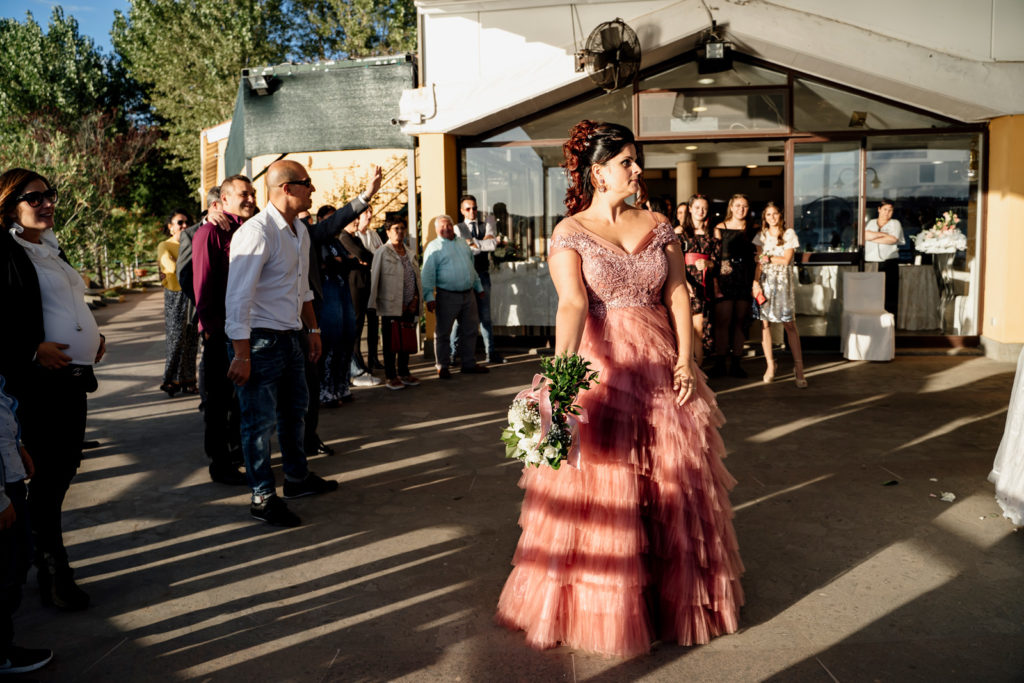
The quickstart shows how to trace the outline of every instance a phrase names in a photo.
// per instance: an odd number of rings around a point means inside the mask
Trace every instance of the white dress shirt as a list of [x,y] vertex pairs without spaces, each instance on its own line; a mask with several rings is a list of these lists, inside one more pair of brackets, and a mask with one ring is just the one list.
[[[470,246],[471,252],[475,256],[483,252],[491,252],[495,251],[496,245],[496,241],[491,224],[482,224],[478,221],[466,221],[455,226],[458,236],[464,239],[473,239],[476,243]],[[460,226],[464,224],[466,227],[465,229]],[[481,237],[475,236],[482,233]]]
[[871,219],[867,225],[865,230],[885,233],[898,239],[895,244],[883,244],[870,240],[865,240],[865,262],[881,262],[891,259],[898,258],[898,245],[904,245],[905,241],[900,222],[895,219],[890,219],[884,226],[879,227],[876,219]]
[[266,328],[281,331],[302,329],[301,312],[303,303],[314,298],[308,282],[310,240],[305,225],[297,217],[292,224],[293,231],[273,203],[268,203],[266,208],[241,226],[232,238],[231,245],[226,300],[226,319],[225,332],[230,340],[249,339],[252,328]]
[[100,335],[97,324],[84,299],[85,285],[81,275],[70,265],[59,256],[59,250],[54,239],[46,236],[53,231],[45,231],[40,245],[21,239],[22,226],[16,224],[9,230],[16,242],[25,250],[33,264],[39,282],[42,304],[45,341],[67,344],[68,348],[61,351],[71,357],[71,363],[78,365],[93,365],[100,346]]

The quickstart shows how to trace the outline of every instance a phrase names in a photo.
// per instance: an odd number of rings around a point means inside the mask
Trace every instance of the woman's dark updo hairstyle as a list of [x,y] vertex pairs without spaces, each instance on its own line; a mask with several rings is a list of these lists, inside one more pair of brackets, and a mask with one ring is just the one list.
[[[699,194],[693,194],[688,200],[686,204],[687,208],[684,218],[681,224],[682,236],[688,239],[694,238],[696,234],[693,219],[690,213],[690,209],[695,201],[702,200],[708,205],[708,213],[710,213],[710,201],[705,195]],[[708,228],[710,216],[705,216],[704,233],[710,233]]]
[[[571,129],[569,139],[563,144],[564,164],[569,183],[565,198],[568,215],[573,215],[587,209],[592,202],[595,190],[591,176],[591,166],[605,163],[620,153],[628,145],[633,145],[637,153],[637,162],[642,168],[642,152],[631,131],[620,124],[583,120]],[[639,182],[636,205],[642,205],[647,199],[646,187],[641,176]]]

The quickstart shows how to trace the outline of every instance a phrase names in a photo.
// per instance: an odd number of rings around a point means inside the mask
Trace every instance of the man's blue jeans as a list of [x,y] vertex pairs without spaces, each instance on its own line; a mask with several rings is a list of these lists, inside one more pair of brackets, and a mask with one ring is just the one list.
[[323,299],[321,306],[321,316],[319,320],[322,331],[323,356],[322,371],[320,381],[320,402],[338,401],[349,391],[350,377],[350,364],[354,358],[353,350],[356,332],[356,317],[349,287],[345,279],[331,276],[323,279],[322,284]]
[[[241,442],[248,481],[254,496],[269,496],[275,494],[275,479],[271,464],[270,441],[276,424],[285,478],[290,481],[303,481],[308,474],[307,459],[303,448],[304,422],[308,401],[304,360],[298,331],[280,331],[253,329],[250,338],[250,376],[246,384],[237,389],[241,413]],[[229,347],[229,354],[234,358],[234,351]]]

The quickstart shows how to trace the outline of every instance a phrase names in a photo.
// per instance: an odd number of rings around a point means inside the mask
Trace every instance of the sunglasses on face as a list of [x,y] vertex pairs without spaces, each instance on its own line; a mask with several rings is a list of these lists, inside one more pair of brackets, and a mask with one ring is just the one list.
[[282,186],[290,184],[301,185],[307,188],[311,188],[312,182],[308,177],[302,180],[293,180],[282,183],[278,186]]
[[180,225],[187,225],[187,221],[183,220],[178,220],[173,222],[175,223],[173,224]]
[[42,204],[44,200],[55,203],[57,199],[57,191],[54,187],[44,191],[35,191],[22,194],[15,199],[15,204],[23,201],[27,202],[31,208],[37,208]]

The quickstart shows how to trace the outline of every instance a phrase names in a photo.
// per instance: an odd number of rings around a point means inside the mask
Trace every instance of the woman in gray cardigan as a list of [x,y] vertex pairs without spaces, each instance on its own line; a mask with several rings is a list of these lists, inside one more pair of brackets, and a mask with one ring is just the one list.
[[387,226],[388,242],[375,252],[371,269],[368,308],[374,309],[381,318],[383,334],[383,351],[387,389],[400,390],[408,386],[416,386],[420,381],[409,372],[409,352],[395,348],[397,332],[402,323],[416,325],[421,312],[422,290],[419,272],[405,246],[407,227],[403,222],[393,222]]

